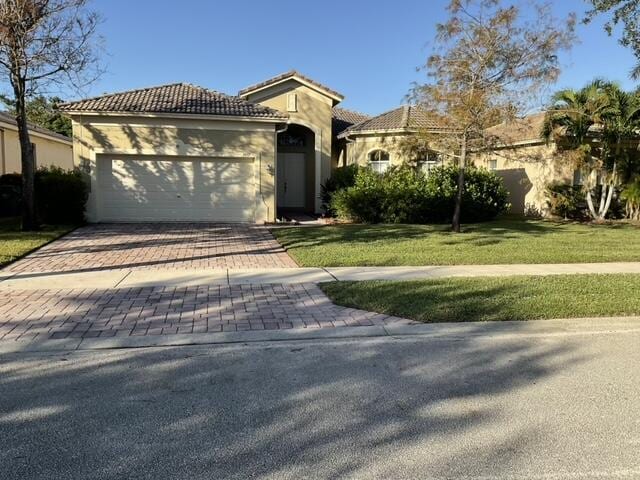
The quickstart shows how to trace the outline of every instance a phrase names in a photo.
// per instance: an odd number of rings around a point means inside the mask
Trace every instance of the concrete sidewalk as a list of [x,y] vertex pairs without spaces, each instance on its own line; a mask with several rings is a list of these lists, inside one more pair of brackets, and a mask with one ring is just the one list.
[[161,270],[111,269],[68,272],[17,272],[0,271],[0,289],[40,290],[47,289],[100,288],[182,287],[208,285],[257,285],[315,283],[339,281],[388,280],[410,280],[436,278],[494,276],[539,275],[640,273],[640,262],[620,262],[614,263],[550,264],[480,265],[406,267],[342,267],[320,268],[273,268],[251,269],[183,269]]

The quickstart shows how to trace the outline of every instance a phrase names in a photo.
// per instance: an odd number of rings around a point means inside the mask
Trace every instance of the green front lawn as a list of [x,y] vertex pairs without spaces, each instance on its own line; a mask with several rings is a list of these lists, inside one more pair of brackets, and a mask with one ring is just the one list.
[[12,218],[2,218],[0,221],[0,268],[68,232],[74,228],[70,226],[45,226],[41,231],[35,232],[21,232],[19,219]]
[[301,266],[411,266],[434,265],[538,263],[567,263],[633,261],[640,261],[640,228],[629,224],[597,225],[527,220],[502,220],[479,224],[465,225],[463,234],[450,233],[448,225],[341,225],[333,226],[280,228],[272,230],[275,236]]
[[493,321],[640,315],[640,275],[629,274],[593,275],[538,276],[507,277],[457,278],[403,282],[379,281],[353,282],[332,282],[320,286],[334,302],[340,305],[412,319],[427,323],[450,322]]

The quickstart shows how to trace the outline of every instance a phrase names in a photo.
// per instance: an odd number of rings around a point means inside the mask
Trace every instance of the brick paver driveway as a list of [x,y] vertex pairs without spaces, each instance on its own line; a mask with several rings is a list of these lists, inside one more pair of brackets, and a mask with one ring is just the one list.
[[296,284],[292,285],[263,285],[205,286],[178,288],[159,287],[97,290],[19,290],[0,298],[0,340],[31,340],[71,338],[88,338],[139,335],[167,335],[183,333],[206,333],[227,331],[289,329],[296,328],[333,328],[338,327],[414,323],[404,319],[333,305],[316,284]]
[[[137,335],[164,335],[209,333],[231,331],[383,325],[389,323],[414,323],[402,319],[333,305],[316,284],[230,285],[226,284],[188,287],[158,287],[93,289],[72,287],[61,289],[4,290],[0,296],[0,340],[36,341],[50,339],[107,337]],[[258,226],[209,224],[113,224],[83,227],[10,265],[6,270],[13,272],[88,272],[112,269],[143,269],[166,270],[191,269],[276,268],[297,267],[266,228]]]
[[173,269],[224,268],[268,268],[297,267],[293,261],[265,227],[249,225],[199,224],[106,224],[82,227],[19,261],[10,265],[6,270],[16,272],[79,272],[115,268]]

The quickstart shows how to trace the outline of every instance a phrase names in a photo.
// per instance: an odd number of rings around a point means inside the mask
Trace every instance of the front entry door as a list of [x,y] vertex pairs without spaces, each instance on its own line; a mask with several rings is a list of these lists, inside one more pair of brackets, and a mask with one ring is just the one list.
[[278,207],[285,208],[305,208],[305,186],[306,182],[305,153],[278,153],[277,176],[278,194],[277,203]]

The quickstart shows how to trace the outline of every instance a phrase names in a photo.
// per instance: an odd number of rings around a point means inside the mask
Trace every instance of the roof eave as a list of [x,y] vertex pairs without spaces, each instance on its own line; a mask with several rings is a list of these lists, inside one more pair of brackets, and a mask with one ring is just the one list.
[[[42,138],[53,141],[62,143],[71,146],[73,145],[72,139],[64,136],[55,132],[48,133],[34,129],[32,126],[29,126],[29,135]],[[13,131],[18,131],[17,125],[5,121],[0,119],[0,129],[9,129]]]
[[296,75],[291,76],[276,80],[272,82],[255,87],[249,87],[238,92],[238,96],[243,97],[259,92],[280,84],[290,80],[295,80],[311,89],[320,93],[334,100],[333,107],[344,100],[344,96],[328,90],[312,83]]
[[289,116],[275,117],[260,116],[262,117],[234,115],[198,114],[181,113],[147,112],[130,112],[108,111],[86,110],[62,110],[62,113],[71,116],[93,115],[98,116],[116,117],[120,116],[131,117],[156,118],[172,118],[191,119],[214,120],[240,121],[249,122],[276,123],[286,123]]
[[396,133],[403,134],[412,134],[420,132],[433,133],[441,133],[446,132],[446,130],[440,129],[434,129],[396,128],[394,129],[379,129],[357,130],[347,130],[339,134],[336,138],[344,138],[347,136],[364,135],[387,134],[392,134]]

